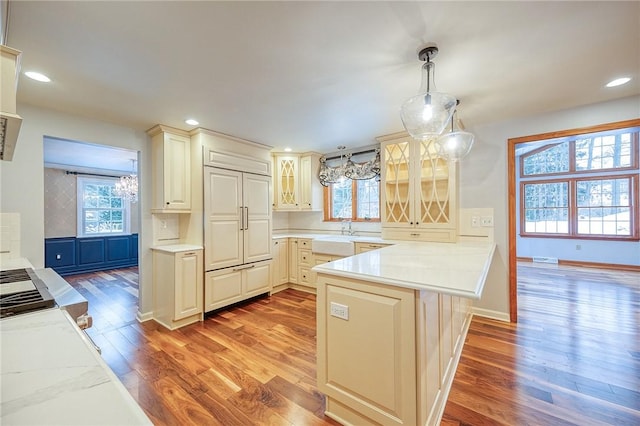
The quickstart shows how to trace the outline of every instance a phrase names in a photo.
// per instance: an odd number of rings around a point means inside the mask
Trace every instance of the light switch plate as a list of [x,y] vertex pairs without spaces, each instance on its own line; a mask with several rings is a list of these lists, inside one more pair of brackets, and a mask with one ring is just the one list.
[[334,302],[330,302],[330,315],[344,320],[348,320],[349,318],[349,307],[345,305]]

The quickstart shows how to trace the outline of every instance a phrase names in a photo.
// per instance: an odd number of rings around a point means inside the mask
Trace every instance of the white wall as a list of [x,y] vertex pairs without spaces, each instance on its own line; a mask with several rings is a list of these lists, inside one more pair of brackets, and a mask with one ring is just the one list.
[[140,291],[139,312],[143,315],[152,311],[152,278],[150,245],[151,233],[151,216],[149,212],[151,201],[151,191],[144,188],[151,188],[150,176],[151,164],[149,141],[145,132],[90,119],[70,115],[25,105],[18,105],[18,113],[22,116],[23,122],[12,162],[0,161],[0,212],[13,212],[21,214],[21,246],[22,256],[27,258],[37,268],[44,267],[44,180],[43,137],[48,136],[131,149],[139,152],[139,171],[141,198],[138,204],[140,223],[139,269]]
[[[307,232],[321,232],[340,233],[342,224],[339,222],[323,222],[324,217],[322,212],[288,212],[288,230],[294,232],[298,231]],[[369,235],[380,236],[381,229],[380,222],[352,222],[352,230],[358,235]],[[283,213],[274,213],[278,215]]]
[[[542,115],[478,126],[468,129],[476,135],[476,142],[469,156],[460,162],[460,208],[494,208],[495,240],[498,247],[497,253],[498,259],[494,264],[482,298],[476,305],[481,309],[499,316],[509,314],[508,257],[508,238],[507,153],[507,140],[511,138],[588,126],[636,118],[640,117],[640,97],[637,96],[614,101],[575,108]],[[632,249],[637,251],[639,243],[635,242]]]

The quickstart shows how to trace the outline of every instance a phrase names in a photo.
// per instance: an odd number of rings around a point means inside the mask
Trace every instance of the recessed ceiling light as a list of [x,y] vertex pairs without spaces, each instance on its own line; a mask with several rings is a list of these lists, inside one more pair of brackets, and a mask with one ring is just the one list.
[[625,84],[631,80],[631,78],[627,77],[621,77],[623,78],[618,78],[613,80],[606,84],[606,87],[614,87],[619,86]]
[[288,147],[284,148],[284,151],[287,152],[291,152],[292,150],[292,148]]
[[51,80],[49,77],[41,73],[33,71],[28,71],[24,74],[28,77],[34,80],[41,82],[50,82]]
[[185,123],[189,125],[193,125],[194,126],[199,124],[199,122],[197,120],[193,119],[189,119],[185,120]]

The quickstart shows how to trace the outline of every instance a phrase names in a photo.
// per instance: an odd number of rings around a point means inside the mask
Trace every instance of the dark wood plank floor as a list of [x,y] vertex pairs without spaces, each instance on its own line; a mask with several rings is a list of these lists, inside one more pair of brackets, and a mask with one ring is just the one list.
[[[511,324],[474,317],[443,418],[444,425],[640,425],[640,274],[549,265],[519,264],[519,324]],[[141,324],[135,320],[137,301],[137,269],[127,269],[65,277],[89,300],[94,326],[88,332],[103,351],[104,358],[156,425],[182,425],[336,425],[323,415],[324,398],[315,388],[315,296],[289,290],[223,311],[201,323],[170,332],[151,321]]]

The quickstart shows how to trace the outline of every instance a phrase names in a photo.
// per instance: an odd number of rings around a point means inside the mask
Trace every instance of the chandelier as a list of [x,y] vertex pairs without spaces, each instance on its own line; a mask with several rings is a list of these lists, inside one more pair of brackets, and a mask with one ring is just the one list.
[[130,202],[136,203],[138,200],[138,178],[135,172],[135,160],[131,160],[132,162],[132,173],[129,175],[121,176],[118,182],[116,182],[114,191],[115,195],[124,199]]

